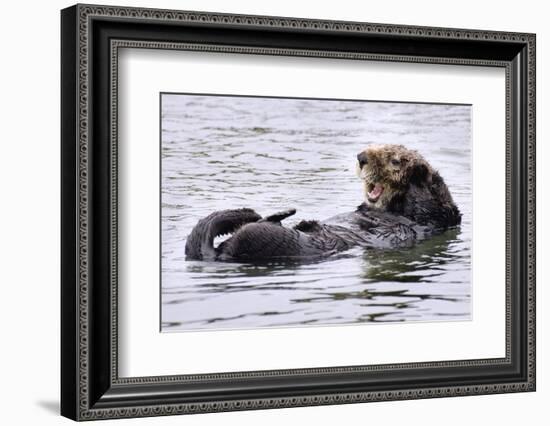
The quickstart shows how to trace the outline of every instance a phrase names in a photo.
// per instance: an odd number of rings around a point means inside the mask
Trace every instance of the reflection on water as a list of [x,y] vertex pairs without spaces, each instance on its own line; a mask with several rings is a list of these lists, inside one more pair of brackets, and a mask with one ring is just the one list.
[[[323,101],[177,95],[162,95],[162,331],[296,326],[373,322],[468,320],[471,314],[471,208],[472,184],[470,166],[470,106],[338,101]],[[267,262],[256,264],[186,261],[184,254],[185,238],[198,220],[213,211],[226,208],[250,207],[264,215],[289,207],[298,208],[296,216],[285,221],[287,227],[302,219],[323,219],[354,209],[362,200],[361,184],[354,174],[355,156],[368,142],[401,144],[420,151],[442,175],[463,215],[463,226],[422,242],[411,248],[395,250],[365,250],[357,248],[319,262]]]

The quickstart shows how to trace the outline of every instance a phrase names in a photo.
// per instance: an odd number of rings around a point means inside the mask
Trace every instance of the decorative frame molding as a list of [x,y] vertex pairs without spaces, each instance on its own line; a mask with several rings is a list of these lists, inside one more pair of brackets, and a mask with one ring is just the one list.
[[[468,395],[535,390],[535,36],[531,34],[301,19],[83,5],[77,5],[62,11],[62,399],[62,414],[76,420],[176,414]],[[307,56],[327,58],[503,67],[506,73],[506,358],[456,361],[194,375],[127,378],[118,378],[117,275],[117,177],[118,49],[123,47],[207,51],[247,54]],[[445,374],[458,369],[466,376],[475,369],[489,367],[505,371],[509,380],[481,378],[466,385],[455,385]],[[241,40],[239,44],[221,44],[206,40],[197,41],[202,35],[193,31],[212,27],[223,29]],[[431,373],[434,385],[410,388],[399,383],[399,375],[413,370]],[[290,45],[303,34],[313,33],[327,37],[338,49]],[[247,45],[244,30],[275,34],[272,47]],[[250,381],[250,387],[236,393],[223,393],[223,386],[236,379]],[[361,381],[382,372],[395,378],[394,389],[390,383],[379,389],[373,379]],[[399,53],[399,47],[387,48],[390,42],[410,46],[419,46],[417,55]],[[328,384],[336,376],[350,381],[338,391],[328,391]],[[168,27],[190,29],[189,40],[176,39]],[[319,383],[310,390],[295,390],[299,380],[306,378]],[[270,397],[253,397],[253,389],[271,387]],[[158,34],[158,41],[135,38],[139,31]],[[355,50],[353,41],[374,40],[364,51]],[[200,388],[209,398],[183,391],[189,384]],[[178,397],[168,397],[164,391],[175,386],[182,391]],[[139,23],[141,30],[131,31],[124,29],[127,23]],[[348,35],[349,47],[338,43],[337,36]],[[450,56],[444,56],[439,46],[452,47]]]

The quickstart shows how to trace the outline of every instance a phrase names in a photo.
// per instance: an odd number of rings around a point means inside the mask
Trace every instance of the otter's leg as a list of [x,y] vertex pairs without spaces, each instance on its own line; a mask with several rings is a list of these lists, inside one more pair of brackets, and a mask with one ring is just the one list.
[[278,258],[317,257],[329,254],[314,245],[311,237],[304,233],[269,222],[259,222],[248,224],[242,227],[230,238],[222,243],[218,248],[219,253],[218,258],[221,260],[262,260]]
[[204,259],[215,259],[217,256],[217,251],[213,246],[214,238],[221,235],[234,232],[245,224],[260,220],[261,216],[251,209],[243,208],[244,209],[227,210],[217,211],[202,219],[195,226],[187,239],[185,250],[186,258],[199,260]]

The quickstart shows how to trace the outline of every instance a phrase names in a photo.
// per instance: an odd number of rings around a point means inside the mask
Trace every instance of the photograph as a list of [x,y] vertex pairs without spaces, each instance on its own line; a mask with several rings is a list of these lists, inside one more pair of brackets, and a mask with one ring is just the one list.
[[227,94],[177,93],[159,93],[160,141],[160,279],[160,332],[173,332],[445,321],[470,321],[472,317],[472,105],[374,100],[274,97]]

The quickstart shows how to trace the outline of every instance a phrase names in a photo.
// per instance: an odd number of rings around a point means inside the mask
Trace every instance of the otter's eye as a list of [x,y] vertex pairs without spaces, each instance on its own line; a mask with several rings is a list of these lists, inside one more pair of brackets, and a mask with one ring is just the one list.
[[394,166],[398,166],[400,165],[400,161],[399,160],[394,158],[395,159],[391,159],[391,164]]

